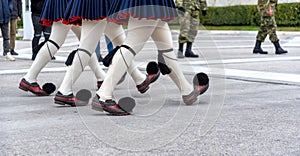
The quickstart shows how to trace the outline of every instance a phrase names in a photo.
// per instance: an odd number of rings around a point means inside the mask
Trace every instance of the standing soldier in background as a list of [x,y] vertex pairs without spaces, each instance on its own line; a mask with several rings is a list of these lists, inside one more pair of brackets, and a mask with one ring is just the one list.
[[[34,36],[32,40],[32,60],[35,60],[36,57],[38,52],[39,52],[39,42],[42,35],[43,32],[43,34],[46,42],[49,38],[51,33],[51,26],[44,26],[39,24],[39,23],[45,0],[31,0],[31,8],[32,16],[31,14],[32,20],[32,22],[34,30]],[[55,59],[54,55],[51,59]]]
[[[200,22],[199,15],[200,9],[202,12],[202,16],[206,16],[207,7],[207,3],[206,0],[175,0],[179,13],[180,20],[179,18],[181,29],[180,27],[179,41],[178,58],[191,57],[197,58],[199,56],[193,53],[192,50],[192,45],[194,41],[198,31],[198,27]],[[183,55],[183,47],[184,43],[187,43],[186,48],[185,55]]]
[[15,43],[17,30],[17,22],[21,20],[22,12],[22,0],[12,0],[12,9],[10,13],[9,31],[10,37],[10,51],[11,55],[18,55],[18,53],[14,51],[15,47]]
[[0,9],[1,7],[0,14],[0,26],[1,32],[3,39],[3,56],[6,56],[7,59],[11,61],[15,61],[15,60],[14,56],[13,58],[10,52],[10,46],[9,35],[9,31],[8,26],[10,18],[10,12],[12,9],[12,1],[10,0],[0,0]]
[[269,38],[274,45],[275,47],[275,54],[282,54],[287,53],[287,51],[282,49],[279,43],[279,40],[276,34],[276,29],[277,27],[275,19],[276,8],[278,0],[258,0],[258,8],[261,16],[261,20],[260,29],[257,34],[255,48],[253,49],[253,53],[256,54],[268,54],[268,52],[267,51],[263,51],[261,47],[261,42],[264,42],[265,39],[268,34],[269,34]]

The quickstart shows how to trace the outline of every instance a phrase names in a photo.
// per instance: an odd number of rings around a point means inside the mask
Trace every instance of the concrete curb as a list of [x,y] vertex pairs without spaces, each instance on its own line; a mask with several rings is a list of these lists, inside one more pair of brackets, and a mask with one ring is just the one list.
[[[234,30],[199,30],[198,33],[202,33],[203,35],[203,33],[218,34],[222,35],[235,34],[247,34],[256,35],[257,33],[257,31],[250,31]],[[294,31],[277,31],[277,34],[282,35],[300,35],[300,32]],[[23,31],[25,30],[21,29],[18,29],[17,37],[23,37]],[[172,30],[172,32],[177,33],[179,33],[179,30]]]
[[[251,34],[252,35],[256,35],[258,31],[244,31],[228,30],[198,30],[198,33],[207,33],[214,34],[227,35],[234,34],[232,35],[239,34],[243,34],[247,35]],[[300,35],[300,32],[292,31],[277,31],[277,34],[280,35]],[[172,30],[172,32],[179,33],[179,30]]]

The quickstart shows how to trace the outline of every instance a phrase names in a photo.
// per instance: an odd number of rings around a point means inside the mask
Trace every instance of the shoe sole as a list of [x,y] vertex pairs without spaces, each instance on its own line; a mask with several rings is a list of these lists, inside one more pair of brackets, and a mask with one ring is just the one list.
[[143,90],[139,90],[140,93],[143,94],[148,91],[150,87],[148,86],[152,83],[148,83],[150,84],[145,88]]
[[257,52],[253,52],[253,54],[258,54],[267,55],[269,53],[263,53]]
[[199,99],[196,97],[194,98],[192,99],[194,100],[187,102],[184,103],[187,105],[191,105]]
[[55,98],[54,97],[54,102],[55,104],[64,105],[69,105],[74,107],[74,106],[78,107],[76,106],[84,106],[88,105],[89,101],[88,99],[88,101],[84,101],[76,99],[74,103],[74,101],[66,101],[61,99]]
[[104,106],[103,111],[107,112],[111,115],[116,116],[123,116],[130,115],[130,113],[128,112],[124,112],[116,113],[118,112],[113,112],[114,110],[107,108],[106,109]]
[[69,105],[73,107],[77,106],[74,104],[76,103],[72,103],[59,100],[58,99],[54,99],[54,103],[60,105]]
[[103,111],[107,112],[111,115],[116,116],[122,116],[129,115],[131,114],[127,112],[121,113],[112,112],[114,111],[114,110],[103,107],[98,104],[92,103],[92,108],[93,110],[103,112]]
[[31,90],[26,87],[20,85],[19,88],[20,89],[26,92],[28,92],[28,91],[35,95],[40,96],[49,96],[49,95],[37,93]]
[[117,116],[121,116],[130,115],[136,105],[135,100],[133,98],[129,97],[123,97],[125,98],[121,98],[118,103],[119,103],[118,105],[121,110],[125,112],[118,112],[114,109],[109,108],[104,106],[104,105],[99,103],[98,99],[96,99],[94,98],[91,105],[92,105],[92,109],[98,111],[103,112],[103,111],[107,112],[111,115]]
[[287,52],[283,53],[274,53],[277,55],[281,55],[289,53]]
[[129,115],[131,114],[127,112],[121,113],[112,112],[114,111],[114,110],[100,106],[102,105],[95,102],[92,103],[92,108],[93,110],[103,112],[103,111],[107,112],[111,115],[118,116],[122,116]]

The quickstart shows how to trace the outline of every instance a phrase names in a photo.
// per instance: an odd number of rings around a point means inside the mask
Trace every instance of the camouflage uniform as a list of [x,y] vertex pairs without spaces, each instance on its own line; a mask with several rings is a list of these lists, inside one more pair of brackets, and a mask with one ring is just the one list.
[[282,49],[279,43],[279,40],[276,34],[276,29],[277,27],[275,19],[276,7],[278,0],[258,0],[258,8],[261,16],[261,20],[260,29],[256,37],[256,42],[253,51],[254,54],[268,54],[268,52],[267,51],[263,51],[261,47],[261,43],[265,41],[266,36],[269,34],[269,38],[274,45],[275,47],[275,54],[284,54],[289,52],[283,49]]
[[277,27],[275,19],[276,8],[277,2],[279,0],[258,0],[258,8],[261,16],[261,20],[260,29],[256,37],[258,41],[264,42],[265,39],[268,34],[269,34],[269,38],[274,44],[274,42],[278,42],[279,40],[276,34],[276,29]]
[[194,40],[197,34],[198,28],[200,22],[199,18],[199,14],[201,10],[207,10],[207,5],[206,0],[175,0],[177,7],[183,7],[185,11],[184,13],[182,12],[179,13],[180,17],[180,26],[181,24],[179,39],[179,43],[195,42],[194,41]]

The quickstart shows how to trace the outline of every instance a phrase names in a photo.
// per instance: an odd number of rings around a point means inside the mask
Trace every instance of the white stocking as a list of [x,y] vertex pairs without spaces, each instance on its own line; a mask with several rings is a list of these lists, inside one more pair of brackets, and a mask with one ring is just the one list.
[[172,79],[179,89],[182,95],[186,95],[192,92],[193,88],[191,84],[187,81],[177,61],[177,59],[173,49],[172,37],[171,32],[167,23],[162,21],[161,20],[158,24],[151,37],[154,41],[159,51],[164,53],[162,54],[166,64],[170,69],[171,67],[171,72],[169,75],[171,79]]
[[[37,77],[38,75],[41,71],[56,53],[58,51],[57,47],[48,41],[48,42],[45,43],[38,53],[35,59],[26,75],[25,74],[24,78],[31,83],[36,82],[37,82]],[[52,28],[52,32],[49,39],[53,41],[60,47],[64,42],[69,31],[71,27],[63,24],[60,22],[54,22]]]
[[[125,40],[126,36],[124,30],[121,25],[118,25],[114,23],[110,22],[108,22],[107,25],[105,32],[106,35],[110,38],[112,42],[115,47],[121,45],[122,45]],[[146,78],[146,75],[141,72],[141,71],[137,69],[137,66],[135,62],[133,61],[129,67],[128,72],[130,74],[136,85],[143,83]]]
[[134,51],[131,51],[123,47],[120,48],[113,58],[112,63],[110,66],[106,76],[104,82],[101,87],[97,92],[97,93],[103,101],[107,100],[108,99],[112,99],[112,94],[113,90],[122,76],[128,69],[132,62],[134,58],[134,52],[137,54],[143,47],[145,43],[150,37],[157,24],[157,21],[151,20],[139,20],[131,18],[130,18],[128,26],[128,34],[124,44],[125,45],[129,46]]
[[79,26],[72,26],[71,29],[78,39],[79,40],[80,40],[81,32],[81,27]]
[[106,22],[105,20],[97,21],[88,21],[84,20],[82,23],[82,27],[80,43],[78,50],[78,52],[76,53],[72,64],[68,69],[61,85],[59,89],[58,89],[62,94],[66,95],[72,93],[72,86],[78,78],[84,69],[85,67],[89,62],[92,55],[95,51],[96,46],[102,33],[103,33],[106,26]]
[[118,25],[114,23],[108,22],[104,33],[106,34],[108,38],[112,41],[113,45],[116,46],[123,44],[123,43],[125,40],[126,36],[124,30],[121,25]]
[[90,60],[88,64],[91,69],[94,73],[96,77],[97,81],[103,81],[106,75],[106,74],[101,67],[98,61],[98,59],[96,53],[93,53]]
[[[98,62],[98,59],[96,53],[94,53],[91,58],[89,64],[88,64],[91,69],[94,73],[96,77],[97,81],[103,81],[106,74],[105,73],[100,66]],[[80,40],[81,32],[81,27],[79,26],[72,26],[71,29],[79,40]]]

